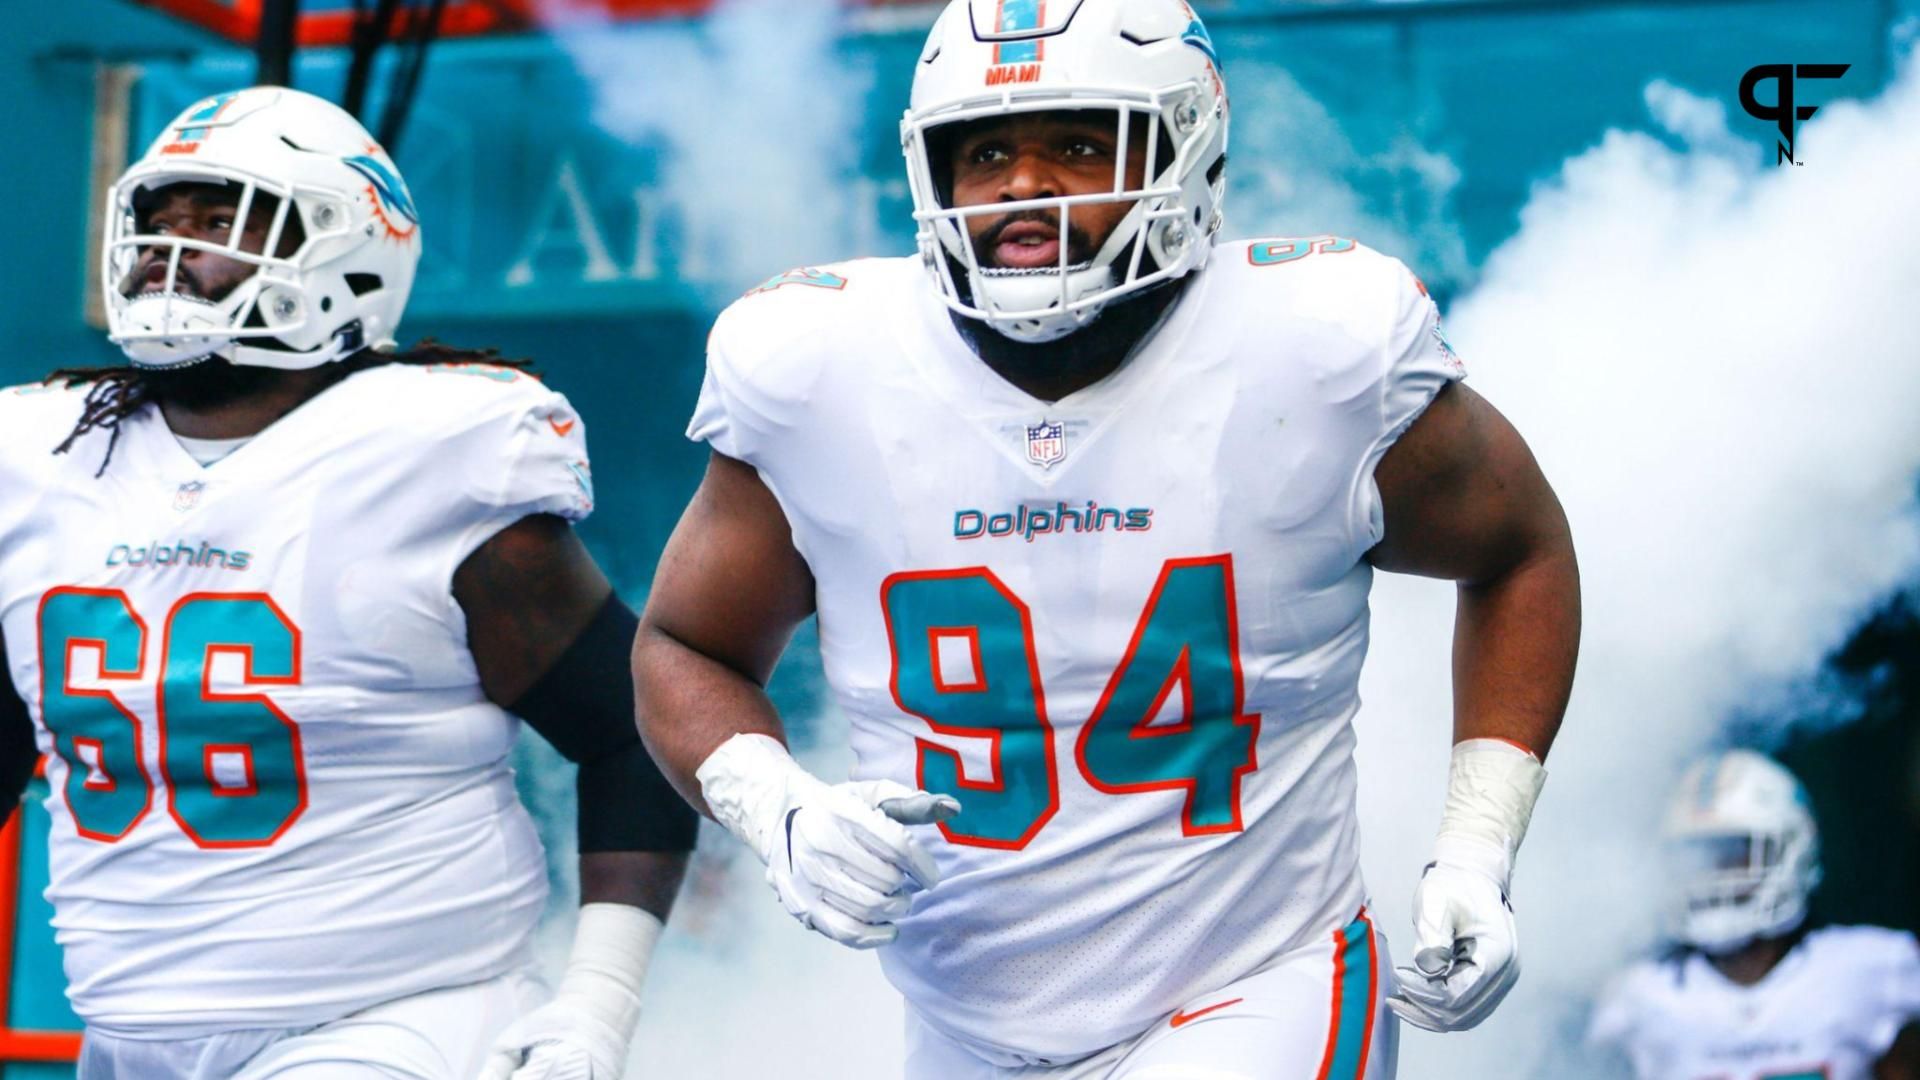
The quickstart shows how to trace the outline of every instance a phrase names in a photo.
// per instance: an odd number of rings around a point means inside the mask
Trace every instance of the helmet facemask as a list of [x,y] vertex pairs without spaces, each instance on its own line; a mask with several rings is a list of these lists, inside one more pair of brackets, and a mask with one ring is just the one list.
[[[304,271],[320,243],[346,235],[346,217],[317,193],[227,168],[155,178],[128,177],[111,191],[103,274],[111,335],[137,366],[160,369],[186,366],[232,350],[236,343],[254,344],[253,353],[287,351],[289,363],[263,366],[308,367],[315,361],[285,348],[278,338],[308,329],[317,307],[303,283]],[[224,238],[204,239],[149,231],[147,225],[152,206],[174,188],[189,184],[223,187],[234,199],[233,224]],[[201,296],[180,287],[182,256],[193,250],[256,267],[254,272],[217,297]],[[251,218],[259,206],[272,207],[263,240],[254,251],[243,240]],[[163,253],[165,277],[157,289],[135,278],[155,250]]]
[[[1064,100],[1058,90],[1039,93],[1008,92],[1001,100],[958,107],[907,120],[902,128],[921,251],[949,306],[963,316],[984,321],[1004,335],[1023,342],[1053,341],[1090,323],[1108,303],[1186,273],[1200,264],[1218,222],[1217,210],[1223,182],[1219,168],[1199,170],[1202,157],[1219,162],[1223,128],[1202,122],[1202,109],[1216,107],[1209,88],[1197,83],[1157,91],[1087,90]],[[1114,127],[1116,152],[1111,186],[1102,191],[963,206],[953,205],[947,147],[969,125],[1023,115],[1064,112],[1103,112]],[[1061,238],[1058,263],[1046,267],[1012,268],[985,266],[968,224],[976,218],[1023,214],[1047,214]],[[1076,206],[1132,204],[1095,251],[1076,262],[1071,242]],[[1128,162],[1135,147],[1144,147],[1145,165],[1138,185],[1128,184]],[[1196,184],[1204,195],[1193,198]]]

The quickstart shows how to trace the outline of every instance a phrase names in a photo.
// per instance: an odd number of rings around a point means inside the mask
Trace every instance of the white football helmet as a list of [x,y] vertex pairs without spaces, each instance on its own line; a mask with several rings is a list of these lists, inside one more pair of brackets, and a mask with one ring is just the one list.
[[1759,753],[1737,749],[1694,764],[1684,775],[1665,822],[1664,835],[1677,862],[1681,897],[1675,934],[1686,943],[1715,954],[1736,950],[1757,938],[1787,934],[1805,919],[1809,896],[1820,880],[1817,828],[1803,788],[1790,772]]
[[[193,104],[169,124],[144,154],[110,190],[102,268],[109,336],[137,366],[180,367],[216,354],[236,364],[300,370],[344,358],[366,347],[390,347],[413,283],[421,246],[417,211],[395,164],[351,114],[319,98],[284,87],[262,86],[217,95]],[[140,206],[153,192],[178,183],[230,184],[238,194],[235,225],[224,242],[141,232]],[[259,267],[254,274],[216,302],[174,291],[182,252],[205,251]],[[278,201],[262,253],[241,251],[241,234],[250,209],[263,193]],[[129,275],[149,247],[167,252],[167,277],[158,292],[127,285]],[[297,249],[282,257],[276,254],[292,213],[305,237]]]
[[[1055,340],[1093,320],[1108,302],[1203,267],[1220,226],[1229,104],[1211,38],[1186,0],[952,0],[936,23],[921,55],[901,129],[921,255],[950,308],[1019,341]],[[1111,191],[961,207],[948,205],[947,163],[928,150],[940,127],[988,118],[1060,110],[1098,110],[1116,115],[1118,159]],[[1060,265],[1029,269],[983,268],[966,230],[968,217],[1036,210],[1058,212]],[[1076,205],[1133,202],[1131,209],[1089,261],[1071,265],[1065,237]],[[1125,165],[1129,145],[1145,147],[1144,186],[1128,189]]]

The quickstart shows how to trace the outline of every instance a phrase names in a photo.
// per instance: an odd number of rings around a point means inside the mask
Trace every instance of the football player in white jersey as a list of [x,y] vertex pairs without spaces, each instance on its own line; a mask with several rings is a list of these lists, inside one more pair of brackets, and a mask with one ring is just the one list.
[[1818,833],[1803,788],[1788,771],[1759,753],[1738,749],[1698,762],[1685,773],[1665,820],[1665,841],[1677,865],[1676,947],[1664,958],[1633,965],[1610,984],[1592,1019],[1589,1041],[1598,1051],[1625,1057],[1638,1080],[1913,1080],[1920,1077],[1920,944],[1911,933],[1869,926],[1808,926],[1809,897],[1820,878]]
[[[648,759],[632,723],[625,661],[637,623],[570,529],[592,502],[582,422],[563,397],[488,353],[393,345],[420,251],[418,214],[392,161],[345,111],[289,88],[257,87],[202,100],[175,119],[114,187],[103,262],[110,330],[131,366],[68,372],[0,395],[0,625],[10,684],[0,698],[7,813],[44,752],[52,826],[49,895],[74,1008],[84,1021],[81,1080],[553,1077],[613,1079],[623,1075],[649,955],[680,883],[696,820]],[[542,849],[508,767],[518,718],[527,719],[579,765],[582,903],[573,959],[553,1001],[542,1005],[529,975],[531,936],[548,892]]]
[[[709,339],[707,379],[690,433],[713,451],[708,472],[665,552],[634,649],[643,736],[679,789],[754,849],[786,911],[834,941],[873,948],[910,1007],[906,1075],[917,1080],[992,1078],[1383,1078],[1394,1071],[1395,1012],[1433,1030],[1469,1028],[1494,1008],[1518,974],[1508,880],[1570,687],[1578,632],[1577,571],[1566,519],[1521,438],[1467,388],[1424,289],[1400,263],[1337,237],[1219,241],[1227,122],[1226,90],[1206,28],[1180,0],[953,0],[920,55],[902,135],[921,234],[919,255],[795,270],[766,281],[721,316]],[[1453,769],[1438,842],[1417,894],[1412,964],[1395,984],[1358,870],[1352,720],[1374,567],[1458,580]],[[763,685],[795,625],[813,613],[834,698],[852,722],[853,780],[832,784],[794,763]]]

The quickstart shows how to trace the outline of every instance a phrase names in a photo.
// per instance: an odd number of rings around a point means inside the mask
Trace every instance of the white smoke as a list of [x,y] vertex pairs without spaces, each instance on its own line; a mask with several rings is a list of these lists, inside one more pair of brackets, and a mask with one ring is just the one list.
[[[1660,897],[1648,846],[1661,807],[1685,759],[1717,740],[1732,714],[1776,718],[1772,736],[1784,737],[1820,666],[1880,600],[1915,579],[1920,562],[1915,482],[1920,475],[1920,373],[1908,320],[1920,283],[1920,198],[1920,79],[1910,67],[1873,102],[1831,102],[1798,133],[1795,168],[1729,130],[1725,106],[1659,82],[1646,89],[1647,106],[1668,137],[1614,130],[1534,192],[1516,235],[1489,258],[1479,285],[1449,313],[1449,336],[1467,358],[1475,385],[1525,433],[1569,513],[1582,565],[1585,629],[1577,686],[1515,885],[1527,974],[1507,1006],[1473,1036],[1443,1038],[1406,1030],[1400,1075],[1407,1080],[1494,1075],[1580,1075],[1579,1021],[1599,982],[1658,931]],[[1448,730],[1447,654],[1453,601],[1449,586],[1382,577],[1374,595],[1376,646],[1363,681],[1362,798],[1370,885],[1404,955],[1410,898],[1441,802]]]
[[594,125],[624,143],[656,150],[665,210],[680,228],[674,245],[680,278],[713,283],[719,296],[733,297],[753,282],[790,267],[868,254],[875,197],[860,171],[866,92],[873,78],[864,58],[837,49],[845,28],[841,0],[722,0],[699,20],[618,24],[576,0],[539,0],[542,21],[592,89]]
[[1363,149],[1337,119],[1284,68],[1256,58],[1233,55],[1231,39],[1225,39],[1233,99],[1226,234],[1233,236],[1307,236],[1330,232],[1363,239],[1370,247],[1396,254],[1433,283],[1465,280],[1471,269],[1451,201],[1462,175],[1452,159],[1420,143],[1403,125],[1385,146]]

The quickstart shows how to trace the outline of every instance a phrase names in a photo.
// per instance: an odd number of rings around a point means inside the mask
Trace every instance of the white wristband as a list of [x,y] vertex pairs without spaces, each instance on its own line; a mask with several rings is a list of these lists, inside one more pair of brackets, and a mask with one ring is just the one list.
[[768,837],[776,827],[790,785],[801,778],[812,779],[779,741],[764,734],[735,734],[713,751],[696,770],[695,776],[714,819],[764,859],[768,858]]
[[1435,848],[1436,861],[1475,868],[1492,876],[1505,889],[1509,884],[1514,857],[1525,835],[1547,772],[1532,753],[1502,739],[1483,738],[1464,740],[1453,747],[1447,795]]
[[661,920],[645,910],[621,903],[585,903],[580,910],[570,958],[555,996],[594,1012],[596,1018],[614,1028],[622,1037],[630,1040],[639,1020],[642,984],[663,925]]

